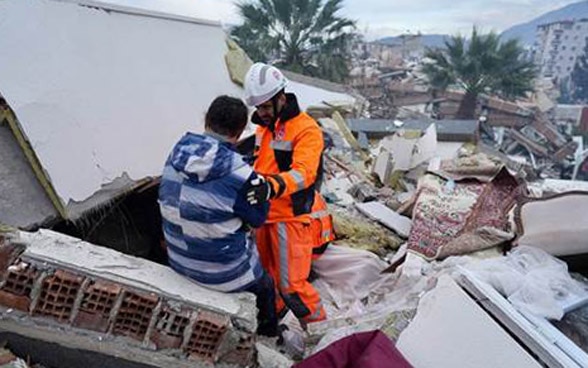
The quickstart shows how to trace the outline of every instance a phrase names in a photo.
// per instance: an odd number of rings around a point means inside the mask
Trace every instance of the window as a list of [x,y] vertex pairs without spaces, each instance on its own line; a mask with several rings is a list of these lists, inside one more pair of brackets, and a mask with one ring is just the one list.
[[572,57],[571,55],[569,58],[570,61],[573,61],[574,59],[573,55]]
[[566,45],[562,46],[562,50],[566,50],[566,46],[564,46]]
[[571,51],[575,51],[576,49],[575,45],[574,47],[571,47]]

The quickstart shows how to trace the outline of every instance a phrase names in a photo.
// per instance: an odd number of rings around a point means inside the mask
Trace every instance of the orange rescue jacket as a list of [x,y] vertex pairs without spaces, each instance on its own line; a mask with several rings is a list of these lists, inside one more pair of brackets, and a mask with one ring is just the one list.
[[[315,193],[315,183],[318,179],[324,145],[322,131],[315,120],[305,113],[301,112],[296,97],[292,94],[287,94],[287,102],[273,127],[259,125],[257,129],[254,156],[255,160],[254,169],[257,173],[264,175],[273,188],[276,194],[275,198],[270,201],[270,208],[267,223],[275,222],[294,221],[310,222],[310,214],[313,206]],[[253,122],[259,118],[254,114]]]

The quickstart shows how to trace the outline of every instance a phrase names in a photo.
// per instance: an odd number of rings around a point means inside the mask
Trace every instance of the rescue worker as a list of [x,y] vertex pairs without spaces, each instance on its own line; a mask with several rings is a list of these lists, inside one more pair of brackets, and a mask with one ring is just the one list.
[[275,287],[271,278],[262,267],[256,246],[248,228],[261,226],[266,220],[269,209],[268,203],[249,204],[245,195],[258,176],[233,147],[246,126],[248,118],[247,108],[241,100],[226,96],[220,96],[213,101],[205,117],[205,134],[186,133],[174,147],[166,162],[159,190],[159,200],[166,246],[170,265],[175,271],[189,278],[201,286],[223,292],[249,291],[256,295],[258,310],[258,333],[274,337],[278,334],[275,304]]
[[[256,240],[262,263],[272,276],[281,297],[276,296],[278,316],[283,316],[288,307],[303,324],[324,320],[326,316],[319,294],[308,281],[314,248],[320,248],[324,243],[322,234],[328,232],[323,226],[321,215],[326,213],[326,205],[315,189],[324,146],[322,132],[316,121],[300,110],[296,96],[285,92],[288,81],[277,68],[261,63],[256,63],[249,70],[245,78],[246,103],[256,108],[251,121],[258,125],[254,153],[254,170],[264,178],[257,179],[247,194],[251,205],[270,201],[270,209],[267,222],[256,231]],[[324,226],[330,226],[330,215]],[[313,212],[317,213],[316,220],[311,216]]]

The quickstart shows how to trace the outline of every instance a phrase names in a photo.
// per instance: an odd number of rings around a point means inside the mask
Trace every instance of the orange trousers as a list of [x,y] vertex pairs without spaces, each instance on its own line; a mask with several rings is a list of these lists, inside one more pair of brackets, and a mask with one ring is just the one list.
[[262,264],[273,278],[277,288],[276,307],[278,314],[282,314],[288,307],[297,318],[306,323],[320,321],[326,319],[326,314],[321,302],[320,295],[308,281],[311,265],[314,239],[310,224],[302,222],[279,222],[264,225],[256,230],[256,240]]

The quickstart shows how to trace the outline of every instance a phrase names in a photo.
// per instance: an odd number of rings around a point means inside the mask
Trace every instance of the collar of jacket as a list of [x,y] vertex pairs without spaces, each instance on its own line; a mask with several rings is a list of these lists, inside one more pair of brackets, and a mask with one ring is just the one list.
[[[279,118],[280,122],[284,123],[300,114],[301,111],[298,103],[297,98],[293,93],[286,93],[286,104],[280,113]],[[256,111],[252,116],[252,123],[258,125],[263,126],[267,126],[258,116]]]
[[227,137],[211,131],[206,131],[202,134],[206,136],[207,136],[219,141],[219,143],[227,146],[233,150],[237,150],[234,144],[229,141]]

